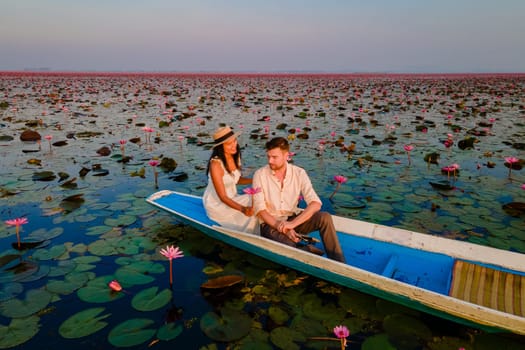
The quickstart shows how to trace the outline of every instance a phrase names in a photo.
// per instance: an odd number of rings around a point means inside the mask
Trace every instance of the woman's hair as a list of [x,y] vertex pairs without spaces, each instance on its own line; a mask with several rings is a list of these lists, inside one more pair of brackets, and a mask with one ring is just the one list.
[[273,149],[278,148],[282,150],[283,151],[289,151],[290,147],[288,142],[286,138],[280,137],[275,137],[266,143],[265,147],[266,151],[269,151]]
[[[236,169],[228,169],[224,152],[224,146],[222,145],[218,145],[220,146],[217,146],[212,149],[212,153],[208,161],[206,173],[207,176],[209,173],[211,160],[214,159],[219,159],[222,163],[225,169],[230,173]],[[237,169],[240,169],[241,152],[240,147],[237,143],[236,153],[233,156],[234,161],[236,165]]]

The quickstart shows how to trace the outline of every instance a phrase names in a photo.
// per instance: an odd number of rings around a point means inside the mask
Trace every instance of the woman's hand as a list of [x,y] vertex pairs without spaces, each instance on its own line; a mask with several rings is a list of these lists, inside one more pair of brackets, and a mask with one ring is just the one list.
[[253,216],[254,212],[254,211],[253,207],[248,207],[242,206],[241,208],[241,212],[245,215],[249,217]]

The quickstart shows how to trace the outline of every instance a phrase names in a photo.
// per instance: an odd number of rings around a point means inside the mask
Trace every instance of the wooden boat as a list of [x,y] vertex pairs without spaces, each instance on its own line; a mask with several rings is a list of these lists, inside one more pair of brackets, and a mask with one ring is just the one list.
[[501,250],[489,247],[341,217],[333,216],[339,239],[346,258],[346,264],[278,243],[257,235],[236,231],[219,226],[206,216],[201,197],[164,190],[153,194],[146,199],[149,203],[173,214],[181,221],[198,229],[211,237],[275,262],[317,277],[447,319],[490,332],[509,332],[525,335],[525,254]]

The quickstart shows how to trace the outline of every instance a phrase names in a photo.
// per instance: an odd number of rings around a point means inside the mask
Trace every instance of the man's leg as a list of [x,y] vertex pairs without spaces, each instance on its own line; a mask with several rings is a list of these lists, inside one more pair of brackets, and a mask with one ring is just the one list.
[[319,230],[322,241],[328,257],[334,260],[345,262],[345,258],[339,243],[331,215],[328,213],[319,211],[312,216],[309,220],[300,225],[295,228],[296,232],[303,234],[307,234],[315,230]]

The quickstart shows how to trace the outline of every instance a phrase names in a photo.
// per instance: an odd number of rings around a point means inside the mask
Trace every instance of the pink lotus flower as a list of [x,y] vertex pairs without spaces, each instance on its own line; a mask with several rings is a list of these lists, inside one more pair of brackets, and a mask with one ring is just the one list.
[[514,157],[505,157],[505,167],[506,165],[509,169],[508,177],[510,178],[511,176],[511,171],[515,163],[519,163],[520,161],[518,158]]
[[407,152],[408,164],[411,165],[411,162],[410,153],[414,148],[414,146],[409,144],[403,146],[405,151]]
[[525,183],[521,185],[521,189],[525,190]]
[[334,180],[340,184],[344,184],[343,183],[347,182],[348,179],[345,177],[341,175],[335,175],[334,178]]
[[119,292],[123,289],[119,282],[117,280],[113,280],[108,283],[108,287],[113,291],[115,292]]
[[16,228],[17,243],[19,250],[20,248],[20,238],[19,234],[20,226],[28,223],[28,219],[23,217],[19,218],[7,220],[4,223],[10,226],[15,226]]
[[350,334],[350,333],[347,327],[343,325],[338,325],[340,326],[336,326],[333,330],[334,333],[337,338],[340,339],[341,345],[341,349],[344,350],[346,346],[346,339]]
[[146,132],[146,143],[149,144],[151,139],[151,133],[154,131],[153,128],[146,126],[141,129],[145,132]]
[[455,163],[448,166],[444,167],[441,168],[442,173],[446,173],[448,178],[450,178],[450,173],[452,173],[454,177],[455,180],[456,176],[456,175],[460,167],[458,164]]
[[182,250],[179,249],[179,247],[174,247],[172,244],[171,246],[167,246],[165,249],[161,249],[160,252],[164,256],[169,259],[170,265],[170,288],[171,288],[173,284],[172,269],[172,260],[175,259],[180,258],[184,256]]
[[119,140],[121,152],[121,156],[123,164],[125,163],[125,159],[124,161],[125,155],[125,145],[127,142],[126,140],[122,139],[120,140]]
[[253,188],[254,187],[249,187],[244,189],[243,190],[244,194],[245,193],[253,196],[254,195],[261,192],[261,188],[257,187]]
[[251,197],[251,206],[253,209],[253,196],[256,194],[261,192],[262,190],[262,189],[258,187],[252,188],[254,187],[249,187],[244,189],[243,188],[243,192],[250,195]]
[[513,164],[519,162],[519,159],[515,157],[505,157],[505,162],[510,163],[508,164]]
[[155,188],[158,189],[158,172],[156,171],[156,167],[161,163],[157,160],[150,160],[149,163],[149,165],[153,167],[154,178]]
[[336,175],[335,174],[334,179],[337,183],[337,184],[336,188],[335,188],[333,193],[330,195],[329,199],[332,200],[333,196],[336,194],[340,187],[343,183],[347,182],[348,179],[345,177],[341,175]]
[[49,152],[52,153],[52,146],[51,141],[53,137],[52,135],[45,135],[44,138],[48,141],[49,145]]

